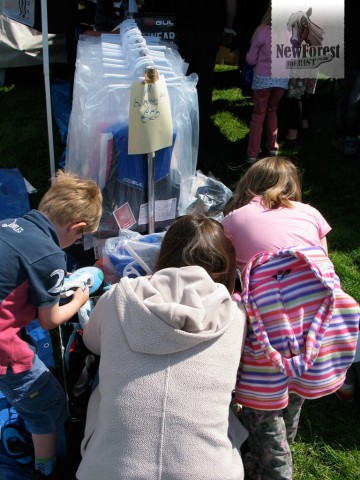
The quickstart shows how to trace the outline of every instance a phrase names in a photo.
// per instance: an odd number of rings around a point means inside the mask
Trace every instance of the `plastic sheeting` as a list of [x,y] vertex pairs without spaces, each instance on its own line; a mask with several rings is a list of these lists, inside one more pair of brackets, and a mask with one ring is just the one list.
[[[78,172],[81,176],[94,179],[103,190],[104,200],[104,215],[99,229],[109,236],[117,236],[119,229],[112,212],[127,204],[136,223],[128,227],[139,232],[148,232],[145,212],[147,199],[146,178],[147,173],[146,155],[127,155],[127,136],[129,119],[130,88],[133,82],[143,79],[146,66],[150,63],[165,77],[170,102],[174,136],[173,146],[155,152],[155,230],[160,231],[166,228],[176,216],[185,212],[190,197],[191,181],[196,169],[199,135],[198,106],[196,86],[198,80],[197,75],[185,76],[187,65],[175,50],[151,37],[144,37],[139,33],[134,20],[126,20],[120,27],[121,35],[105,34],[100,37],[81,37],[78,46],[72,108],[69,126],[67,146],[66,169]],[[129,43],[130,30],[134,35],[134,44]]]
[[[42,47],[42,34],[38,31],[12,20],[4,15],[0,14],[0,68],[7,68],[40,65],[43,63]],[[49,41],[50,61],[55,63],[66,63],[66,58],[65,35],[48,34]]]

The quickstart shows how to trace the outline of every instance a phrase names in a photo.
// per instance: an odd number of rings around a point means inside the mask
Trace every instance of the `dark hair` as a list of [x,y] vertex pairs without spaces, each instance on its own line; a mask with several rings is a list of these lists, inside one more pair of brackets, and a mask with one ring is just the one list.
[[230,240],[226,235],[222,226],[219,222],[204,215],[184,215],[176,219],[167,232],[162,242],[162,244],[155,268],[156,271],[166,268],[173,267],[179,268],[185,266],[197,265],[203,267],[215,282],[223,284],[231,291],[233,290],[233,284],[235,277],[236,261],[234,248]]
[[226,208],[225,213],[226,214],[247,204],[256,196],[261,196],[263,205],[271,210],[280,207],[292,207],[291,201],[301,201],[301,186],[299,174],[297,168],[290,160],[285,157],[278,156],[264,158],[255,162],[245,173],[238,182],[234,192],[233,197]]

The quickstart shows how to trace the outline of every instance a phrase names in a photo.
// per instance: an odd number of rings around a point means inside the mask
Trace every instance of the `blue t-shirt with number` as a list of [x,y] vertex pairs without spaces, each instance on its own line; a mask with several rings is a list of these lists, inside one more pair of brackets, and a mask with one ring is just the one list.
[[16,219],[9,219],[0,221],[0,367],[0,374],[5,374],[8,366],[11,365],[13,373],[18,373],[30,369],[32,365],[33,353],[24,341],[20,340],[19,331],[33,321],[37,316],[37,307],[50,307],[59,301],[60,291],[66,272],[66,255],[60,248],[58,239],[54,226],[42,213],[36,210],[31,210],[28,214]]

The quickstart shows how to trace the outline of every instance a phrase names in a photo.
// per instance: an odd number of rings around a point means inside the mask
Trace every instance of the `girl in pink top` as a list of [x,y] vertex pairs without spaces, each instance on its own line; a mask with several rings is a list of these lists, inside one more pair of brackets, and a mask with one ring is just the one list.
[[[332,229],[323,217],[315,208],[301,202],[301,188],[297,167],[287,158],[274,156],[261,159],[253,164],[239,181],[222,223],[225,231],[234,243],[238,267],[242,270],[254,255],[264,251],[273,252],[286,247],[315,246],[322,247],[327,255],[326,235]],[[248,442],[250,451],[244,456],[244,465],[248,478],[261,480],[266,478],[286,480],[292,480],[292,460],[290,446],[296,435],[302,405],[305,398],[290,392],[287,406],[279,410],[278,406],[271,405],[271,393],[276,386],[267,380],[266,388],[269,393],[268,409],[258,409],[255,404],[243,406],[242,413],[242,420],[249,433]],[[255,371],[254,384],[259,388],[256,382],[261,372],[259,361],[253,365]],[[250,326],[246,342],[251,334]],[[256,389],[253,396],[256,400]],[[242,362],[246,361],[243,355]]]
[[272,78],[271,73],[271,1],[260,24],[255,31],[252,38],[250,48],[246,56],[246,60],[250,65],[254,65],[254,75],[252,84],[253,96],[253,111],[250,123],[250,129],[247,153],[249,163],[256,161],[260,151],[262,133],[264,122],[266,130],[266,146],[270,155],[276,155],[279,146],[277,142],[277,108],[280,100],[288,88],[288,79],[284,78]]
[[326,236],[331,228],[320,212],[310,205],[301,202],[301,188],[297,169],[291,161],[283,157],[268,157],[260,160],[252,165],[238,183],[232,199],[227,208],[225,217],[222,222],[227,233],[232,239],[235,249],[238,266],[241,271],[252,256],[262,251],[274,251],[287,246],[322,246],[327,254],[327,247]]

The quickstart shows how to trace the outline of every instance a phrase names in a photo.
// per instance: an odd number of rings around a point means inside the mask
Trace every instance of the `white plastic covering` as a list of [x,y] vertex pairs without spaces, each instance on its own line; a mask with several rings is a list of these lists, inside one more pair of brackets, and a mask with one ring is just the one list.
[[[13,20],[4,15],[0,14],[0,68],[7,68],[28,66],[41,65],[43,62],[43,38],[41,33],[27,26]],[[57,34],[48,34],[50,58],[50,62],[66,63],[66,55],[65,36]]]
[[[115,148],[115,135],[128,127],[130,89],[133,82],[144,79],[145,66],[154,66],[165,79],[170,101],[174,136],[174,142],[170,152],[171,158],[169,171],[166,177],[156,178],[155,172],[155,202],[169,202],[160,204],[160,213],[155,209],[155,227],[158,232],[168,226],[175,216],[185,212],[190,196],[191,180],[196,172],[199,133],[198,108],[196,85],[198,79],[196,75],[185,76],[187,65],[175,50],[168,46],[160,43],[156,37],[143,37],[134,20],[124,20],[120,27],[121,35],[104,34],[100,37],[81,37],[78,46],[72,110],[70,120],[67,146],[66,169],[78,172],[81,176],[94,179],[103,190],[104,198],[104,217],[99,229],[107,232],[111,236],[118,234],[118,227],[111,213],[128,201],[136,222],[131,228],[139,232],[147,231],[146,223],[140,219],[141,209],[146,201],[146,186],[142,196],[137,185],[126,185],[116,180],[120,163],[123,159]],[[155,171],[159,155],[155,152]],[[176,209],[172,208],[176,200]],[[126,161],[133,161],[130,156]],[[146,154],[144,160],[146,166]]]

